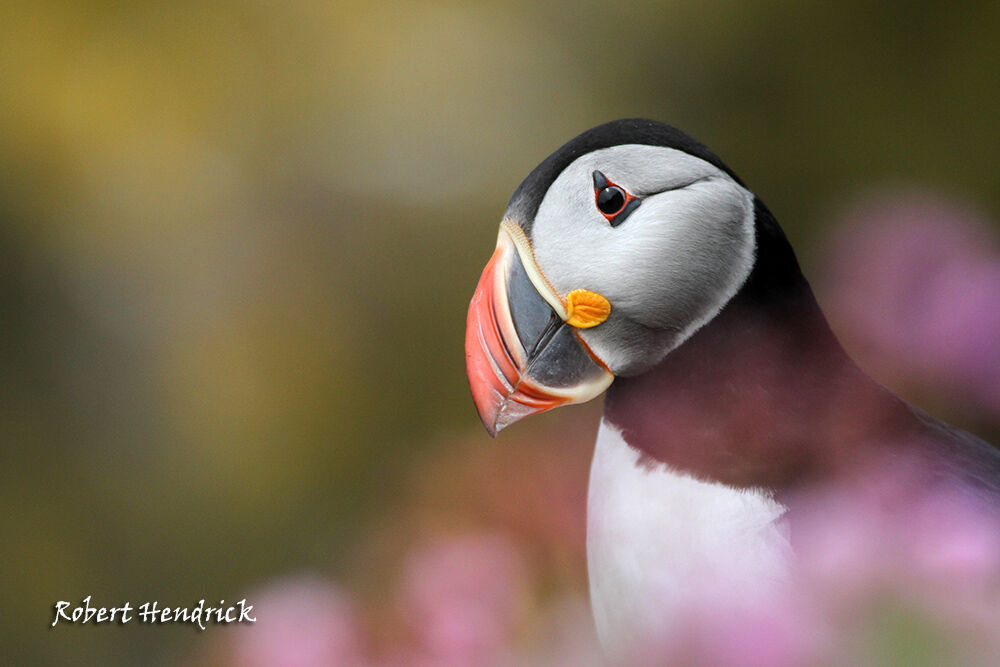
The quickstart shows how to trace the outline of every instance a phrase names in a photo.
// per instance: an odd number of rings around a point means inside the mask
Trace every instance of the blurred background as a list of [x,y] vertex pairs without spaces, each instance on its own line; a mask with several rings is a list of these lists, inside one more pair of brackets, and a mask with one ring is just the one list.
[[[735,0],[647,2],[83,2],[37,1],[0,7],[0,652],[9,664],[278,664],[279,655],[294,664],[582,664],[595,658],[587,604],[584,529],[586,478],[600,403],[557,411],[519,424],[494,442],[484,433],[467,392],[463,358],[465,311],[510,194],[532,167],[574,134],[606,120],[642,115],[675,124],[708,144],[763,198],[785,228],[840,338],[877,379],[945,419],[1000,441],[1000,125],[1000,3],[739,2]],[[79,602],[86,594],[105,607],[154,599],[176,607],[249,598],[259,621],[253,626],[50,625],[55,600]]]

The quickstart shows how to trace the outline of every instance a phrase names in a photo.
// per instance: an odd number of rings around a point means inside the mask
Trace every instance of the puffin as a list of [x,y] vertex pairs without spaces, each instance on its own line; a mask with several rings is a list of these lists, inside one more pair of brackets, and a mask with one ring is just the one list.
[[786,584],[795,553],[791,501],[801,490],[860,474],[864,464],[888,469],[900,461],[918,461],[922,485],[959,487],[990,513],[1000,508],[1000,450],[970,434],[943,423],[876,382],[856,365],[833,334],[782,230],[762,200],[706,146],[675,127],[643,118],[608,122],[577,135],[534,168],[514,191],[501,221],[496,248],[481,275],[468,309],[465,345],[467,375],[475,407],[490,436],[531,415],[605,395],[596,444],[581,443],[581,457],[593,452],[587,501],[587,555],[591,604],[599,640],[611,658],[623,658],[637,645],[681,622],[686,609],[715,593],[733,600],[762,601]]

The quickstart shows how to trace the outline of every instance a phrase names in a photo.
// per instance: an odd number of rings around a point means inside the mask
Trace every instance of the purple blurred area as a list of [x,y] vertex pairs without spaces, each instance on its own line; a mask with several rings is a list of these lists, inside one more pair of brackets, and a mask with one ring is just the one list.
[[961,203],[924,192],[891,192],[858,202],[835,226],[824,259],[826,272],[818,290],[829,316],[865,367],[891,385],[919,384],[944,388],[951,401],[972,403],[996,422],[1000,421],[1000,243],[996,237],[997,222]]

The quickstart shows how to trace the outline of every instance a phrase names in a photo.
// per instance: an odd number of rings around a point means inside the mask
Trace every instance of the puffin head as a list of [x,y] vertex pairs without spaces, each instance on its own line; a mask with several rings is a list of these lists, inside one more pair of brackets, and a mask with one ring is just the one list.
[[491,436],[524,417],[565,404],[584,402],[601,394],[617,376],[636,376],[650,369],[722,310],[746,281],[753,267],[755,254],[755,197],[709,149],[676,128],[650,120],[630,119],[602,124],[572,139],[537,166],[514,192],[501,223],[496,250],[483,272],[469,308],[466,336],[467,373],[477,410]]

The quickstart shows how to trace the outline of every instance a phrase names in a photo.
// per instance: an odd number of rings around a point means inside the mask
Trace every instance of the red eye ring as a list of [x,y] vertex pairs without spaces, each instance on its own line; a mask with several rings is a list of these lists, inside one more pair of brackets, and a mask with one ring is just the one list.
[[636,208],[641,200],[628,193],[625,189],[609,180],[602,172],[595,170],[592,175],[594,183],[595,197],[595,203],[598,210],[613,227],[621,224],[630,212]]

